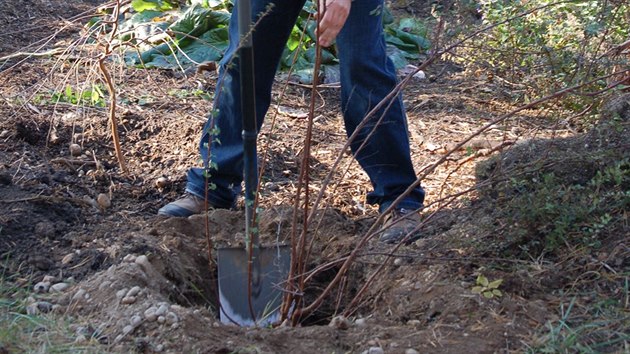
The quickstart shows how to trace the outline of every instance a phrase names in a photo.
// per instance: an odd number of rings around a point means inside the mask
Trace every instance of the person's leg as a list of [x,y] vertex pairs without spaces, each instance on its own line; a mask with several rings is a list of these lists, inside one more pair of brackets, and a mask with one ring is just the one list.
[[[353,2],[348,19],[337,38],[337,44],[340,63],[342,94],[342,108],[348,136],[352,134],[368,112],[390,93],[397,83],[395,68],[386,53],[386,47],[383,35],[382,20],[383,0],[362,0]],[[370,118],[368,123],[361,129],[357,139],[353,141],[351,147],[355,153],[360,148],[356,157],[359,163],[369,176],[375,190],[368,195],[368,202],[379,205],[381,213],[417,179],[411,161],[406,119],[401,97],[397,96],[387,110],[382,109]],[[395,207],[399,209],[414,210],[421,208],[424,200],[424,190],[418,186]],[[383,118],[374,131],[377,120]]]
[[[242,120],[241,116],[238,49],[238,30],[237,17],[239,0],[235,2],[229,27],[230,44],[220,66],[220,78],[215,94],[214,108],[205,125],[199,147],[200,153],[204,164],[210,163],[211,168],[191,168],[188,173],[186,191],[201,200],[205,198],[206,176],[208,180],[208,201],[211,206],[222,208],[231,208],[241,189],[243,170]],[[259,130],[269,106],[271,98],[271,90],[276,71],[287,40],[305,0],[253,0],[252,5],[252,15],[257,23],[253,32],[254,64],[256,99],[256,113]],[[175,201],[160,210],[161,214],[184,216],[191,213],[179,208]],[[214,114],[214,130],[210,125]],[[211,140],[211,145],[209,150],[207,145]]]

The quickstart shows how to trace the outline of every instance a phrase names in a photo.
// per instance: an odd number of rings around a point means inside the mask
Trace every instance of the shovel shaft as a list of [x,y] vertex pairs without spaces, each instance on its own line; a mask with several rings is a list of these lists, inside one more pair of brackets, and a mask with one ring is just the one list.
[[254,60],[252,32],[251,0],[238,0],[238,25],[240,38],[238,56],[240,72],[241,108],[243,132],[242,131],[244,154],[244,169],[246,225],[247,246],[248,250],[259,248],[259,241],[253,218],[254,213],[255,193],[258,181],[257,170],[257,131],[255,101]]
[[240,37],[238,55],[240,75],[241,105],[242,124],[243,128],[242,132],[244,156],[245,208],[245,218],[246,248],[248,256],[248,269],[247,273],[248,285],[248,305],[252,319],[255,323],[257,319],[254,298],[258,297],[262,290],[261,285],[260,252],[258,231],[255,225],[255,193],[258,181],[257,170],[257,131],[255,101],[254,58],[252,34],[253,36],[251,9],[251,0],[238,0],[238,25]]

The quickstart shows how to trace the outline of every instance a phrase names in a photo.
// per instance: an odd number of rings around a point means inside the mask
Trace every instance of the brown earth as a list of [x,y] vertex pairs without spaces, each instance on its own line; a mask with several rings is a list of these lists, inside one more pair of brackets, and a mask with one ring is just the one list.
[[[26,58],[22,56],[0,62],[0,247],[3,274],[20,287],[30,289],[48,275],[71,286],[60,294],[33,295],[62,306],[55,312],[72,316],[77,334],[98,341],[106,352],[172,352],[359,353],[376,346],[388,352],[493,353],[523,351],[546,322],[557,318],[562,289],[568,281],[546,264],[501,257],[479,251],[477,243],[501,241],[504,225],[496,225],[497,234],[477,226],[493,221],[492,201],[479,200],[474,190],[453,201],[442,198],[471,189],[476,184],[475,163],[523,139],[571,136],[580,132],[573,126],[549,126],[541,111],[531,110],[495,126],[453,154],[422,182],[428,193],[424,239],[395,251],[372,240],[361,252],[341,290],[298,327],[242,328],[221,324],[216,317],[216,268],[208,262],[205,215],[182,219],[157,218],[157,209],[182,194],[186,169],[197,162],[198,137],[210,103],[191,91],[214,88],[217,76],[209,71],[192,75],[166,71],[148,71],[112,66],[120,103],[118,113],[122,147],[130,173],[122,174],[115,156],[105,108],[46,103],[40,99],[70,83],[95,80],[95,63],[81,60],[82,68],[54,57]],[[419,172],[441,158],[456,143],[510,108],[498,98],[504,94],[495,83],[465,76],[457,65],[441,62],[428,69],[429,80],[412,82],[405,90],[414,163]],[[279,113],[272,132],[270,118],[261,136],[261,149],[269,148],[261,195],[261,234],[266,244],[286,240],[291,233],[292,209],[306,120]],[[371,185],[359,167],[346,155],[343,166],[349,166],[345,176],[336,172],[334,186],[325,198],[328,208],[314,237],[312,268],[345,257],[378,217],[375,209],[363,200]],[[0,36],[0,57],[19,51],[42,51],[75,41],[81,29],[62,20],[91,11],[98,2],[10,1],[0,11],[0,20],[7,24]],[[346,140],[338,108],[337,88],[322,89],[315,125],[311,189],[317,191]],[[218,210],[208,214],[209,228],[215,246],[239,244],[243,233],[242,201],[236,210]],[[328,325],[332,316],[341,313],[366,280],[385,261],[390,262],[369,287],[345,331]],[[310,89],[278,82],[276,96],[286,89],[278,104],[306,112]],[[504,281],[502,297],[485,298],[471,292],[478,274]],[[317,295],[339,268],[315,278],[307,297]],[[170,316],[150,322],[144,312],[152,306],[167,308]],[[122,297],[135,286],[139,291],[132,302],[122,304]],[[401,12],[426,13],[422,6],[412,4]],[[41,41],[63,26],[68,25],[52,42]],[[81,153],[73,157],[68,149],[73,142],[81,146]],[[111,200],[111,207],[98,204],[99,193]]]

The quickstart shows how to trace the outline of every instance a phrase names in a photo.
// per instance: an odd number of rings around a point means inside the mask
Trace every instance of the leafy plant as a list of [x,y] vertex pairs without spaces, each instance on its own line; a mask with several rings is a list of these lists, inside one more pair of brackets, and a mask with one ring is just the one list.
[[[603,0],[554,1],[550,0],[516,1],[496,0],[478,0],[478,9],[483,26],[495,26],[476,37],[472,46],[454,60],[465,60],[469,69],[486,71],[521,92],[519,99],[526,101],[555,92],[561,88],[589,81],[628,66],[628,58],[603,55],[611,48],[626,41],[630,33],[630,28],[627,24],[627,16],[630,6],[627,2],[614,2]],[[561,101],[564,107],[579,112],[594,102],[593,97],[588,95],[567,96]],[[583,88],[587,90],[598,91],[608,85],[604,79]],[[460,35],[468,35],[465,30]]]
[[[126,64],[154,68],[175,69],[209,61],[219,61],[228,45],[228,26],[232,4],[229,0],[197,1],[187,1],[178,9],[175,2],[161,0],[134,0],[131,7],[135,13],[127,19],[121,20],[121,33],[120,40],[137,48],[126,52]],[[316,11],[316,5],[312,0],[308,0],[299,16],[291,33],[281,60],[281,69],[287,70],[291,68],[294,76],[301,82],[308,83],[312,80],[315,57],[316,33],[316,23],[312,16]],[[411,61],[418,61],[431,44],[426,38],[427,30],[423,23],[413,18],[405,18],[396,22],[386,8],[378,10],[383,12],[385,38],[388,45],[388,52],[396,67],[403,67]],[[338,81],[339,77],[338,60],[336,56],[336,47],[322,49],[322,73],[327,81]]]
[[493,281],[489,281],[488,278],[481,274],[479,274],[476,280],[477,285],[472,288],[471,291],[476,294],[479,294],[486,298],[500,297],[504,294],[498,289],[502,283],[504,279],[498,279]]
[[84,105],[100,107],[105,107],[106,104],[102,86],[95,84],[88,88],[80,90],[75,90],[68,84],[63,91],[56,91],[51,94],[51,103],[63,102],[78,105]]
[[627,207],[629,201],[627,191],[622,190],[624,185],[628,185],[630,178],[630,162],[626,159],[613,164],[597,172],[593,178],[585,186],[578,184],[571,184],[565,185],[552,174],[542,175],[536,191],[529,192],[524,198],[528,204],[523,204],[519,209],[524,212],[521,216],[520,221],[531,230],[543,235],[545,249],[553,250],[566,242],[573,244],[579,243],[591,247],[597,247],[599,243],[598,235],[604,231],[613,224],[613,220],[608,211],[621,210]]

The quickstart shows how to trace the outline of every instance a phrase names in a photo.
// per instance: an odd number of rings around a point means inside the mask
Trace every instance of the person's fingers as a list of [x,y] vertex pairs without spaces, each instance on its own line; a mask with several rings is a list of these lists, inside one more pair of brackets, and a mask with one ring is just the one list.
[[327,4],[326,10],[320,22],[319,27],[320,31],[318,40],[319,44],[325,47],[330,46],[343,26],[348,16],[350,9],[350,0],[334,0]]

